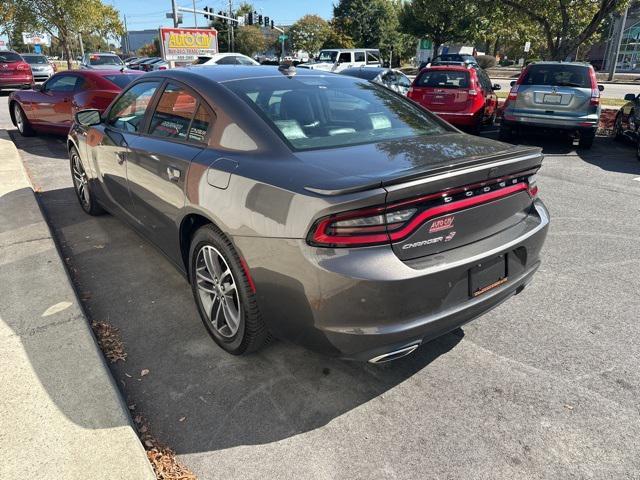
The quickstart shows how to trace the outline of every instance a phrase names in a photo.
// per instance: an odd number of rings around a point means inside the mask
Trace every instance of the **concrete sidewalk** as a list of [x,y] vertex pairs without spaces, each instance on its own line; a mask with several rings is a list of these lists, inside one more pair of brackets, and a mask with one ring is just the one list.
[[25,173],[17,150],[5,130],[0,130],[0,378],[3,384],[0,393],[0,479],[120,479],[143,480],[156,478],[143,448],[132,426],[127,409],[105,363],[81,308]]

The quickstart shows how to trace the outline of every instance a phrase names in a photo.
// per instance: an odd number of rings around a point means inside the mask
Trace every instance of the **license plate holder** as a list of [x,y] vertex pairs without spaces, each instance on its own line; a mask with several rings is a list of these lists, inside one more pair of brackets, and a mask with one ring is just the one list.
[[473,298],[477,297],[506,283],[508,279],[507,262],[507,255],[503,254],[478,264],[468,270],[469,282],[469,295]]
[[543,98],[543,102],[547,104],[560,104],[562,99],[562,95],[558,94],[545,94]]

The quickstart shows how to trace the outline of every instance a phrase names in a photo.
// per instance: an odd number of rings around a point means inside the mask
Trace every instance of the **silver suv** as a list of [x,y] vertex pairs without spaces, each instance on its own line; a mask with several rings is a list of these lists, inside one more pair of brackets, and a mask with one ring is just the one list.
[[597,130],[600,114],[600,92],[605,87],[597,84],[595,72],[591,65],[577,62],[536,62],[524,68],[517,81],[511,83],[512,87],[504,106],[500,134],[501,140],[507,140],[524,129],[542,128],[566,131],[579,141],[579,146],[583,148],[591,148]]

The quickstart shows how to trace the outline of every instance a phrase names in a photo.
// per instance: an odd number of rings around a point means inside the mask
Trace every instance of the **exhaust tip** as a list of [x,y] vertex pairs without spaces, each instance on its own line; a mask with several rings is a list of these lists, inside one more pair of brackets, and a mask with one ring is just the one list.
[[420,344],[418,343],[400,349],[377,356],[369,360],[369,363],[377,364],[384,363],[398,359],[408,355],[414,352],[418,348]]

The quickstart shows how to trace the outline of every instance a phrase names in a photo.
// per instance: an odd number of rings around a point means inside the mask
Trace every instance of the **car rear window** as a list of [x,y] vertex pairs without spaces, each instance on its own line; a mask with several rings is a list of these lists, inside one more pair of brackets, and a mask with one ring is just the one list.
[[588,68],[580,65],[554,64],[550,65],[531,65],[526,71],[520,84],[527,85],[570,86],[582,88],[591,88],[591,81]]
[[421,73],[416,82],[416,86],[421,87],[448,88],[454,89],[459,88],[468,88],[470,82],[469,77],[469,73],[466,71],[453,70],[449,71],[445,70],[428,70]]
[[306,150],[339,147],[426,135],[441,134],[447,130],[429,114],[412,103],[375,84],[342,76],[305,76],[291,77],[284,76],[265,78],[257,82],[253,79],[229,81],[224,84],[261,115],[268,125],[284,138],[294,150]]
[[47,58],[43,55],[25,55],[23,57],[26,62],[30,64],[48,64]]
[[138,75],[130,74],[115,74],[113,75],[108,75],[104,76],[104,78],[115,85],[121,89],[123,89],[130,83],[138,77]]
[[89,55],[89,63],[92,65],[122,65],[123,63],[119,57],[115,55]]
[[0,63],[9,63],[18,62],[23,60],[21,56],[13,52],[0,52]]

